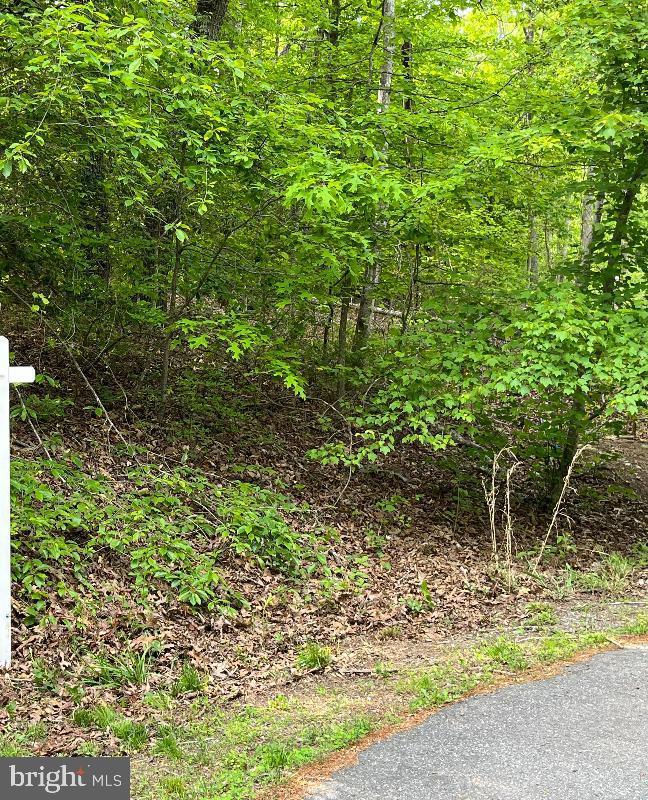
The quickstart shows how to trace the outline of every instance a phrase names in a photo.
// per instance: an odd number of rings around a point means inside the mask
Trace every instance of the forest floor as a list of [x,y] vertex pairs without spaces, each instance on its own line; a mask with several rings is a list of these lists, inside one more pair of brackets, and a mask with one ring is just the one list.
[[[136,456],[116,445],[105,420],[68,417],[45,432],[52,456],[75,453],[89,475],[102,476],[121,492],[129,490],[127,471],[138,459],[169,469],[178,464],[193,466],[222,485],[240,480],[290,497],[295,507],[284,515],[291,526],[323,539],[327,571],[289,578],[234,554],[223,555],[222,576],[246,601],[233,615],[186,606],[160,587],[142,604],[125,560],[111,552],[101,553],[88,565],[91,587],[78,585],[72,595],[53,594],[47,617],[39,624],[29,623],[26,600],[15,597],[14,668],[0,677],[0,754],[132,754],[136,797],[245,799],[310,761],[355,742],[408,713],[434,707],[479,686],[553,663],[590,647],[609,647],[619,635],[648,633],[648,442],[629,438],[607,440],[589,455],[589,470],[577,473],[549,537],[550,516],[534,512],[525,475],[514,479],[510,498],[513,522],[510,560],[502,538],[497,566],[482,482],[490,479],[459,447],[446,454],[404,453],[380,466],[353,474],[319,464],[304,454],[345,430],[334,426],[325,403],[314,399],[300,405],[275,391],[242,393],[238,385],[223,401],[223,412],[211,427],[183,419],[181,392],[165,426],[124,418],[116,421],[124,437],[141,445]],[[39,446],[29,425],[18,423],[14,442],[18,458],[36,458]],[[73,565],[60,563],[58,575],[64,583],[75,584]]]

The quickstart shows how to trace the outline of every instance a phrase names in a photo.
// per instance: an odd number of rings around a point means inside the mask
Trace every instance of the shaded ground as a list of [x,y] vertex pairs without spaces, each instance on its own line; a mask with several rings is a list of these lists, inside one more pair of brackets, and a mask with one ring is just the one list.
[[[309,531],[336,531],[328,553],[333,572],[293,582],[231,554],[223,556],[223,575],[250,603],[233,618],[186,607],[162,591],[143,608],[135,596],[126,564],[108,555],[92,566],[92,588],[79,587],[80,598],[72,603],[52,595],[51,616],[43,626],[27,627],[20,621],[24,609],[18,597],[14,609],[15,666],[11,673],[0,677],[0,721],[10,730],[26,719],[44,721],[48,733],[36,746],[39,753],[76,752],[88,738],[102,753],[122,752],[120,740],[76,726],[71,718],[80,701],[83,707],[119,704],[133,721],[146,718],[150,711],[144,702],[147,692],[169,691],[183,664],[192,664],[205,678],[208,694],[218,706],[256,702],[309,682],[309,670],[296,666],[296,655],[305,643],[316,642],[331,649],[332,663],[324,672],[335,680],[353,680],[395,660],[398,669],[426,662],[437,643],[468,641],[480,632],[525,627],[530,630],[566,613],[582,623],[586,605],[612,599],[641,601],[647,596],[648,554],[645,547],[648,496],[644,494],[648,446],[626,439],[610,443],[623,457],[575,480],[538,570],[530,569],[549,520],[528,513],[524,484],[514,486],[514,562],[510,571],[493,569],[488,523],[479,475],[470,473],[471,463],[454,452],[452,469],[443,458],[422,458],[420,453],[405,454],[379,470],[350,476],[313,463],[303,453],[323,440],[321,425],[313,421],[317,406],[279,410],[269,397],[267,406],[257,400],[225,429],[195,438],[193,429],[175,428],[173,446],[153,429],[147,439],[148,459],[172,466],[183,454],[221,480],[244,479],[309,502],[308,511],[289,520]],[[82,428],[66,422],[66,445],[82,453],[88,467],[122,482],[127,458],[114,448],[98,445],[106,435],[103,420]],[[138,655],[152,643],[161,644],[141,685],[101,686],[87,681],[98,653],[110,661],[125,651]],[[17,430],[16,445],[23,449],[29,430]],[[606,603],[606,619],[592,622],[595,627],[607,627],[610,606]],[[126,430],[132,438],[146,436],[139,428]]]
[[418,726],[382,742],[361,753],[358,764],[335,773],[324,785],[307,796],[312,800],[395,800],[404,796],[411,800],[493,800],[549,800],[559,796],[565,800],[588,798],[616,798],[645,800],[648,790],[648,648],[632,647],[597,655],[550,679],[507,687],[487,695],[476,696],[447,707]]
[[[644,606],[609,605],[628,600],[641,604],[648,594],[648,549],[646,545],[648,446],[631,440],[607,441],[601,446],[622,456],[575,478],[539,565],[534,566],[549,520],[535,511],[521,470],[513,486],[513,560],[495,570],[480,470],[462,446],[444,455],[406,450],[379,467],[352,474],[313,462],[305,452],[345,433],[343,424],[320,399],[299,403],[274,389],[225,372],[217,386],[193,382],[177,385],[164,424],[152,423],[152,410],[130,403],[123,418],[113,418],[128,443],[140,447],[128,452],[104,420],[75,414],[84,403],[77,402],[66,419],[34,423],[55,457],[73,452],[89,475],[104,476],[118,492],[133,491],[127,474],[137,460],[169,471],[182,463],[202,470],[218,485],[239,480],[284,494],[304,507],[284,515],[292,529],[325,542],[326,568],[291,578],[260,566],[218,540],[208,544],[218,551],[221,576],[246,602],[231,615],[181,603],[167,585],[154,586],[145,604],[138,595],[127,559],[107,550],[86,566],[88,580],[81,585],[70,562],[58,560],[56,578],[75,594],[50,592],[35,625],[20,591],[14,593],[14,668],[0,678],[0,728],[9,735],[23,731],[26,721],[41,726],[27,748],[40,754],[91,752],[110,754],[131,749],[106,726],[78,723],[96,708],[109,707],[137,726],[152,718],[151,704],[172,693],[182,669],[196,670],[199,702],[226,715],[280,695],[304,699],[316,689],[344,692],[365,709],[363,679],[370,680],[377,709],[389,701],[389,687],[376,681],[376,671],[387,677],[434,662],[439,651],[505,630],[531,636],[553,628],[610,627]],[[14,421],[14,455],[27,459],[43,454],[41,446],[28,422]],[[144,667],[136,680],[125,671],[108,681],[97,680],[97,658],[119,670],[122,656]],[[312,669],[296,662],[301,649],[312,642],[330,651],[330,663]],[[191,691],[172,703],[175,723],[194,716]],[[56,375],[56,364],[46,358],[48,372]],[[25,363],[37,362],[24,352]],[[84,533],[65,530],[65,537]]]

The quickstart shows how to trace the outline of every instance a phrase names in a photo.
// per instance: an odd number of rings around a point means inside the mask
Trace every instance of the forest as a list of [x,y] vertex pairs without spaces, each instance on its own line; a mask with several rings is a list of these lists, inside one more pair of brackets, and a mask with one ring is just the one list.
[[[12,518],[13,666],[0,675],[0,755],[132,755],[135,798],[267,799],[298,768],[357,741],[401,711],[435,707],[487,680],[603,642],[612,624],[647,634],[648,617],[620,618],[648,597],[648,0],[195,0],[15,0],[0,7],[0,310],[13,362],[36,367],[36,384],[12,389]],[[471,644],[470,657],[429,666],[431,648],[456,636]]]

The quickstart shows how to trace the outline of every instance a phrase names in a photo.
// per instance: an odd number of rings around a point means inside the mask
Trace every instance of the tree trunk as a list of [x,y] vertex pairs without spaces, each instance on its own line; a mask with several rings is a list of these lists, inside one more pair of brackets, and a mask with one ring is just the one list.
[[[532,204],[529,213],[529,234],[527,260],[527,278],[530,287],[538,285],[539,273],[538,240],[538,224],[536,212]],[[525,41],[528,47],[533,45],[535,38],[535,27],[533,14],[531,14],[529,25],[524,26]],[[529,111],[524,115],[527,128],[531,125],[533,118],[533,114]],[[528,72],[531,77],[535,70],[533,64],[529,62]],[[534,172],[537,172],[537,167],[534,167]],[[533,204],[534,199],[532,196],[531,201]]]
[[615,223],[609,247],[609,253],[606,267],[603,274],[603,282],[602,287],[605,294],[610,296],[613,304],[616,285],[619,275],[624,246],[627,236],[630,217],[637,197],[648,174],[648,139],[637,159],[634,170],[620,196],[617,206]]
[[107,281],[110,275],[111,267],[110,250],[108,244],[110,213],[109,202],[105,187],[106,169],[105,157],[101,151],[92,152],[83,174],[83,199],[84,207],[82,212],[84,224],[90,235],[90,244],[86,246],[87,257],[91,270],[102,277]]
[[577,391],[573,396],[570,412],[570,418],[565,435],[565,438],[556,468],[552,471],[546,498],[548,508],[553,509],[558,502],[563,489],[564,484],[577,452],[586,410],[586,398],[582,391]]
[[[587,283],[589,282],[585,274],[589,265],[594,244],[594,239],[597,225],[601,223],[604,200],[602,195],[596,195],[589,191],[583,199],[581,218],[580,259],[580,263],[583,270],[583,280]],[[587,178],[592,179],[594,175],[594,169],[589,167],[587,173]]]
[[[176,309],[178,285],[181,268],[182,256],[182,250],[180,241],[176,238],[175,242],[174,257],[174,265],[172,274],[167,314],[168,318],[172,320]],[[172,337],[172,332],[168,329],[165,335],[163,352],[162,375],[161,388],[162,402],[160,407],[162,412],[165,412],[169,383],[170,356]]]
[[[559,498],[568,473],[578,448],[580,434],[586,411],[586,398],[582,391],[577,391],[573,397],[562,449],[556,465],[550,474],[546,497],[547,507],[554,508]],[[586,268],[590,263],[597,225],[600,221],[603,199],[590,193],[584,196],[581,213],[581,265]],[[580,283],[589,283],[585,269]],[[588,177],[592,177],[593,171],[591,167],[588,171]]]
[[336,399],[339,401],[345,393],[346,387],[346,378],[345,373],[346,361],[347,339],[348,318],[351,295],[350,273],[347,269],[342,279],[340,317],[338,333],[337,364],[339,371],[336,392]]
[[527,263],[528,284],[532,287],[537,285],[539,276],[538,236],[537,219],[535,213],[531,211],[529,217],[529,237]]
[[[370,335],[373,321],[374,293],[380,282],[381,266],[379,255],[380,245],[380,239],[386,231],[386,224],[384,220],[380,220],[377,227],[377,236],[378,240],[374,249],[374,261],[367,267],[364,284],[360,293],[358,313],[353,346],[356,353],[362,349],[366,344]],[[378,115],[386,113],[390,105],[392,85],[395,48],[395,0],[383,0],[382,18],[383,48],[384,57],[380,75],[377,99],[377,111]],[[386,138],[383,147],[383,153],[387,154],[388,142]]]
[[221,28],[227,13],[229,0],[197,0],[196,7],[196,17],[192,26],[196,34],[203,37],[214,41],[218,39],[220,34]]

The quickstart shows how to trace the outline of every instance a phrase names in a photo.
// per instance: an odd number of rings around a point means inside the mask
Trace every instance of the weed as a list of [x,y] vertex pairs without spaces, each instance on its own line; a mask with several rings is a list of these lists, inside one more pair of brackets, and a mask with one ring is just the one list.
[[67,691],[70,697],[75,704],[80,704],[84,696],[84,689],[80,686],[72,685],[67,687]]
[[632,560],[618,553],[610,553],[603,556],[596,569],[584,572],[574,570],[567,565],[566,571],[571,574],[571,579],[576,588],[586,592],[595,593],[601,593],[620,594],[627,588],[627,584],[635,569],[635,565]]
[[170,729],[163,729],[155,745],[155,752],[175,760],[180,760],[183,756],[183,752],[178,743],[175,733]]
[[380,662],[375,665],[374,669],[374,673],[379,677],[384,678],[388,677],[396,671],[386,663]]
[[407,610],[414,614],[418,615],[423,613],[425,609],[424,603],[419,599],[415,597],[409,597],[404,598],[404,604]]
[[423,673],[411,677],[405,687],[406,692],[414,694],[414,698],[410,703],[412,710],[437,707],[457,698],[474,687],[479,681],[479,673],[472,674],[460,667],[444,664],[435,666]]
[[576,638],[563,632],[557,632],[543,639],[540,644],[537,651],[537,657],[540,661],[549,663],[570,657],[578,650],[579,644]]
[[576,653],[586,647],[604,644],[608,640],[605,632],[590,632],[579,635],[573,635],[565,632],[559,631],[543,639],[537,648],[536,657],[542,662],[550,663],[572,657]]
[[33,746],[45,740],[47,736],[47,728],[45,722],[39,722],[27,726],[22,730],[11,733],[0,733],[0,757],[18,757],[31,755]]
[[173,700],[170,693],[162,691],[158,691],[154,692],[148,692],[144,695],[143,700],[144,703],[151,708],[158,710],[169,710],[173,704]]
[[313,750],[309,747],[297,747],[291,746],[285,743],[275,743],[273,742],[261,747],[259,752],[261,757],[260,762],[257,768],[260,772],[267,773],[265,772],[273,773],[280,772],[289,767],[295,767],[311,759],[313,755]]
[[402,634],[402,629],[396,625],[392,625],[381,629],[378,633],[378,637],[382,640],[387,640],[400,638]]
[[426,607],[431,610],[435,608],[437,604],[433,597],[426,580],[423,580],[421,584],[421,593],[423,597]]
[[133,721],[121,716],[107,705],[101,705],[94,708],[78,708],[73,711],[72,716],[73,722],[81,727],[93,727],[111,732],[116,738],[120,740],[127,750],[140,750],[149,740],[148,728],[142,723]]
[[27,756],[31,755],[29,747],[27,747],[25,743],[18,742],[13,736],[2,734],[0,734],[0,758],[12,757],[14,758]]
[[632,622],[625,625],[621,630],[621,632],[627,635],[644,635],[648,634],[648,613],[641,613],[636,616]]
[[184,797],[187,792],[186,782],[180,777],[176,776],[169,776],[161,780],[161,787],[164,793],[172,797]]
[[372,529],[367,529],[365,536],[365,543],[368,550],[374,551],[379,554],[383,553],[388,540],[386,536],[381,535]]
[[374,729],[375,723],[369,717],[363,716],[358,719],[352,720],[347,722],[336,724],[325,730],[321,736],[320,741],[325,750],[333,751],[347,747],[355,743],[360,740]]
[[36,658],[33,662],[32,672],[35,686],[43,691],[50,692],[54,692],[58,689],[59,677],[56,670],[48,666],[44,660],[40,658]]
[[558,617],[555,609],[551,604],[544,602],[532,602],[526,605],[526,611],[527,617],[524,622],[524,627],[540,630],[554,626],[558,621]]
[[182,694],[202,692],[206,689],[206,678],[198,672],[198,670],[190,663],[184,663],[179,676],[172,686],[171,691],[172,696],[176,697]]
[[272,710],[283,711],[287,711],[290,707],[290,700],[284,695],[280,694],[277,695],[268,702],[268,708]]
[[304,645],[298,653],[296,659],[296,664],[297,668],[311,670],[322,669],[329,665],[332,660],[332,656],[330,648],[322,646],[314,642],[311,642]]
[[642,542],[635,545],[632,549],[632,561],[638,568],[643,569],[648,568],[648,543]]
[[78,708],[73,711],[72,716],[73,721],[78,725],[82,727],[96,727],[103,730],[109,729],[117,718],[116,712],[108,706],[104,705],[100,705],[95,708]]
[[114,687],[120,687],[126,685],[133,685],[140,686],[146,684],[149,678],[151,661],[150,650],[146,650],[141,653],[130,652],[114,657],[112,660],[106,657],[97,657],[95,674],[89,678],[86,682]]
[[147,744],[149,740],[149,733],[145,724],[127,719],[117,719],[110,727],[111,732],[120,740],[126,750],[133,751],[139,750]]
[[528,660],[522,647],[516,642],[503,636],[501,636],[490,643],[482,645],[478,648],[478,653],[498,665],[504,666],[516,671],[523,670],[528,667]]
[[77,746],[76,751],[79,756],[95,757],[100,755],[100,748],[98,743],[91,741],[83,741]]

